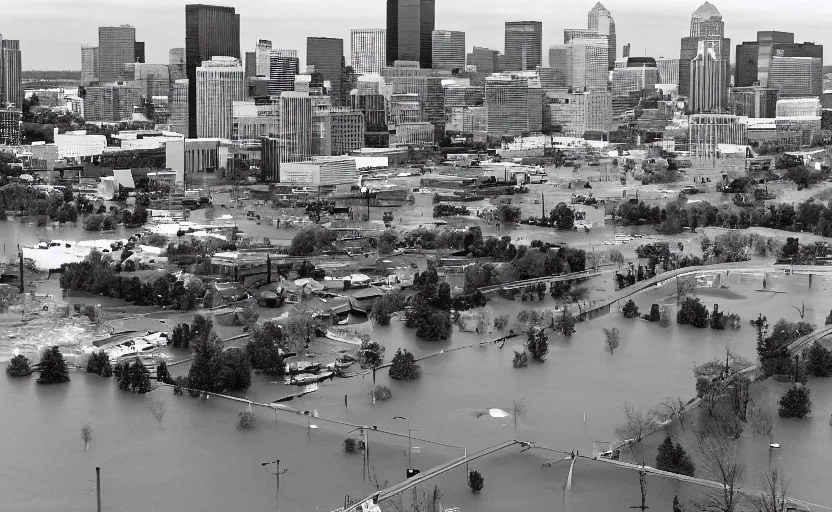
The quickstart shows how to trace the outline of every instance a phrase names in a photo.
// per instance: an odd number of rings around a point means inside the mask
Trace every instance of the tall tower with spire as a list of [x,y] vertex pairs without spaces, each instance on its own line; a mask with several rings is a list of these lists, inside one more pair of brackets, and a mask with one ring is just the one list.
[[723,106],[727,105],[727,95],[729,75],[728,70],[731,50],[730,39],[724,37],[725,33],[724,23],[720,12],[711,2],[707,1],[691,14],[690,36],[682,38],[679,65],[679,95],[684,96],[690,96],[692,87],[691,81],[692,71],[691,64],[700,53],[708,54],[713,53],[713,57],[717,60],[715,67],[725,67],[724,71],[716,75],[726,83],[719,83],[719,105]]
[[608,55],[609,63],[609,69],[615,68],[615,63],[617,56],[617,44],[615,23],[610,13],[600,1],[588,12],[588,29],[598,34],[607,36],[609,41]]

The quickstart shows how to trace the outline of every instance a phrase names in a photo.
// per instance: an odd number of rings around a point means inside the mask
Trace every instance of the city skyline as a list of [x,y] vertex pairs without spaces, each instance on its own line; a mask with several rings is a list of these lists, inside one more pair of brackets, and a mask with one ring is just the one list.
[[[184,0],[162,1],[121,0],[119,9],[102,9],[104,5],[112,7],[112,3],[99,0],[81,0],[70,4],[53,0],[37,0],[36,7],[42,8],[42,14],[33,19],[31,5],[12,5],[7,7],[4,26],[0,30],[6,39],[20,39],[24,70],[81,70],[79,45],[96,43],[98,26],[129,24],[136,26],[136,38],[146,41],[146,63],[166,63],[169,49],[184,46]],[[384,0],[359,0],[360,7],[344,12],[334,0],[323,0],[315,10],[297,0],[286,0],[273,15],[254,0],[212,2],[216,5],[234,6],[241,17],[241,47],[251,52],[259,39],[271,39],[276,47],[298,48],[300,60],[305,61],[306,37],[337,37],[345,40],[345,54],[349,55],[350,30],[354,28],[384,28],[386,8]],[[591,1],[567,4],[556,9],[543,10],[544,3],[537,0],[520,0],[509,5],[480,5],[468,0],[451,2],[438,1],[436,5],[436,29],[466,31],[467,52],[475,45],[504,51],[503,26],[505,21],[534,20],[543,22],[544,65],[548,47],[562,42],[563,29],[585,25],[587,13],[596,3]],[[644,0],[625,2],[613,0],[603,3],[616,20],[618,55],[623,44],[632,43],[632,56],[669,57],[679,52],[679,37],[687,34],[690,14],[702,3],[698,1],[677,3],[656,9]],[[771,1],[755,4],[755,9],[749,9],[739,0],[714,1],[726,23],[726,37],[732,38],[732,45],[755,40],[757,31],[774,30],[794,32],[799,40],[821,44],[832,44],[832,37],[824,28],[821,16],[805,16],[806,9],[824,9],[818,0],[802,0],[799,7],[786,9]],[[275,27],[277,18],[282,28],[279,38]]]

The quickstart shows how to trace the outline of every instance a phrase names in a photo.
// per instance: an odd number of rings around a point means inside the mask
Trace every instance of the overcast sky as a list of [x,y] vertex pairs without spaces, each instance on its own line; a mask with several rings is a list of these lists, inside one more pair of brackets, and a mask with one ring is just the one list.
[[[134,24],[138,40],[146,42],[146,62],[167,63],[169,48],[184,47],[184,0],[0,0],[4,4],[0,18],[0,32],[6,39],[20,39],[24,70],[80,70],[80,44],[97,42],[97,26]],[[302,65],[305,60],[305,37],[310,36],[336,37],[345,39],[345,54],[349,62],[349,32],[351,28],[384,28],[386,0],[224,0],[210,3],[233,6],[241,16],[241,52],[253,51],[257,39],[272,39],[274,48],[293,48],[299,51]],[[468,51],[475,45],[504,50],[504,21],[529,20],[543,21],[543,48],[562,42],[563,28],[586,28],[587,13],[594,5],[594,0],[436,0],[436,28],[465,31]],[[756,30],[778,30],[795,32],[797,41],[811,41],[832,48],[832,32],[828,28],[832,5],[826,0],[715,0],[714,4],[721,11],[732,46],[744,40],[755,40]],[[702,1],[610,0],[604,3],[616,21],[619,58],[623,44],[632,43],[632,55],[678,56],[680,39],[689,32],[690,15]]]

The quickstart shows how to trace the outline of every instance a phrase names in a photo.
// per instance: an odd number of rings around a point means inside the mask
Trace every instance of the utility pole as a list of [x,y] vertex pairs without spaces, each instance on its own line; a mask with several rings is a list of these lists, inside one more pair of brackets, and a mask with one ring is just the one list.
[[[276,509],[274,510],[279,510],[279,503],[280,475],[285,474],[288,470],[284,469],[281,473],[280,468],[280,459],[274,461],[261,463],[261,466],[265,468],[269,473],[276,477]],[[268,468],[268,466],[273,464],[276,466],[276,470],[273,474]]]
[[23,253],[22,249],[18,244],[19,254],[19,293],[22,294],[24,293],[24,276],[23,257]]
[[101,512],[101,492],[100,471],[100,467],[96,467],[96,484],[97,506],[97,512]]

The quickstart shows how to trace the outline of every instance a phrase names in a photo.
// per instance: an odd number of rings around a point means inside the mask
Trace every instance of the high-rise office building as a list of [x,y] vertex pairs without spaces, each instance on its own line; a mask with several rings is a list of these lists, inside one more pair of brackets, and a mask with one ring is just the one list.
[[351,65],[356,73],[361,75],[366,74],[379,74],[382,68],[387,65],[386,52],[386,29],[351,29]]
[[168,96],[170,87],[170,75],[168,65],[162,64],[155,64],[137,63],[133,65],[134,67],[134,75],[133,79],[138,85],[144,98],[150,100],[155,96]]
[[606,36],[588,36],[584,38],[575,38],[568,44],[554,46],[550,48],[550,66],[554,71],[553,82],[554,88],[567,87],[573,88],[577,91],[590,90],[606,90],[609,75],[608,68],[608,48],[609,41]]
[[475,66],[478,73],[490,74],[501,71],[500,70],[498,62],[499,51],[481,47],[474,46],[472,53],[467,54],[467,65]]
[[816,57],[797,57],[783,56],[780,50],[776,50],[776,54],[772,56],[768,77],[768,86],[779,89],[781,98],[808,97],[820,97],[822,93],[823,73],[823,59]]
[[15,109],[7,109],[0,107],[0,145],[18,146],[21,142],[21,131],[20,127],[22,113],[16,106]]
[[344,66],[344,60],[343,39],[338,38],[316,37],[307,37],[307,48],[306,61],[307,67],[313,66],[315,71],[322,74],[324,81],[330,82],[330,95],[332,99],[332,104],[338,107],[341,103],[341,83]]
[[281,93],[279,102],[280,108],[280,150],[279,163],[303,162],[311,159],[313,154],[313,105],[312,98],[306,93],[291,91]]
[[386,62],[388,66],[392,66],[396,60],[419,62],[421,68],[432,68],[432,33],[435,28],[435,0],[387,0],[386,55]]
[[98,81],[98,45],[81,45],[81,85],[88,85]]
[[183,79],[187,77],[186,69],[185,48],[173,48],[169,50],[169,69],[172,81]]
[[534,21],[505,22],[505,63],[507,67],[500,71],[520,71],[533,70],[542,65],[542,22]]
[[612,72],[612,85],[611,89],[613,101],[613,114],[618,115],[635,106],[640,98],[644,97],[655,90],[659,75],[655,60],[651,58],[631,58],[627,58],[627,65],[623,67],[615,67]]
[[270,69],[270,59],[272,47],[271,41],[262,39],[257,42],[255,53],[255,59],[256,63],[255,70],[255,75],[267,78],[269,77]]
[[659,79],[658,83],[665,84],[673,84],[678,85],[679,81],[679,59],[659,57],[656,61],[656,66],[658,70]]
[[99,27],[99,81],[103,83],[113,82],[123,79],[124,63],[135,63],[135,27],[128,25],[111,27]]
[[8,106],[14,104],[14,110],[21,110],[24,96],[22,82],[22,58],[18,40],[4,39],[0,33],[0,109]]
[[330,110],[331,122],[331,154],[336,156],[341,155],[347,155],[363,147],[365,134],[365,122],[363,113],[346,107],[335,107]]
[[718,113],[724,108],[728,108],[723,96],[727,92],[725,75],[727,67],[717,54],[715,49],[709,46],[707,41],[699,41],[699,53],[690,64],[690,82],[689,105],[690,111],[694,113]]
[[706,1],[691,15],[690,37],[682,38],[679,63],[679,95],[684,96],[690,96],[691,92],[691,63],[699,53],[699,42],[706,41],[706,48],[711,48],[717,59],[725,69],[721,72],[724,82],[721,88],[721,105],[727,105],[727,92],[729,80],[728,71],[731,50],[730,45],[730,39],[724,37],[724,23],[720,12],[715,6]]
[[188,97],[188,80],[183,78],[175,80],[172,84],[169,101],[171,115],[168,121],[171,131],[182,134],[188,139],[189,135],[188,127],[189,125],[189,120],[188,112],[189,108]]
[[512,136],[519,136],[525,133],[539,133],[542,129],[542,114],[543,110],[542,95],[539,80],[535,79],[508,74],[487,77],[486,82],[484,103],[487,111],[487,133],[493,137]]
[[245,52],[244,61],[245,77],[248,78],[254,77],[257,75],[257,71],[256,52]]
[[134,44],[134,61],[137,63],[145,63],[145,42],[141,41],[136,41]]
[[779,97],[779,89],[754,86],[749,87],[734,87],[729,92],[729,109],[732,115],[754,118],[766,118],[773,119],[776,115],[776,107]]
[[[198,133],[197,127],[196,90],[197,86],[196,71],[205,61],[209,61],[215,56],[222,56],[240,59],[240,19],[234,8],[199,4],[185,6],[186,25],[185,29],[186,55],[186,70],[189,83],[189,131],[192,135]],[[229,108],[229,127],[230,125],[230,106]]]
[[136,107],[141,105],[142,94],[140,89],[134,82],[123,82],[94,85],[86,88],[86,95],[84,99],[84,115],[86,120],[98,122],[117,122],[131,117]]
[[271,96],[279,96],[284,92],[294,91],[295,76],[299,74],[299,61],[296,50],[281,49],[272,51],[270,57],[270,74],[268,91]]
[[209,137],[230,139],[232,133],[233,101],[244,101],[246,95],[246,91],[243,66],[237,58],[222,56],[203,62],[201,66],[196,69],[197,91],[196,111],[197,125],[196,137],[201,138]]
[[631,44],[629,43],[625,45],[624,46],[622,52],[622,58],[627,58],[630,56]]
[[794,33],[771,31],[757,31],[757,41],[744,42],[736,46],[736,65],[734,86],[739,87],[753,86],[758,81],[760,86],[766,86],[772,53],[775,46],[782,44],[794,43]]
[[[617,40],[615,23],[609,11],[605,8],[600,1],[588,12],[588,28],[599,35],[607,36],[609,40],[608,67],[610,70],[614,68],[617,55]],[[629,56],[629,43],[627,46],[628,58]]]
[[438,30],[432,31],[432,47],[433,69],[451,71],[455,69],[464,71],[466,61],[465,40],[465,33],[460,31]]
[[545,100],[548,106],[550,118],[547,124],[561,127],[561,133],[566,136],[581,137],[588,131],[610,133],[612,126],[612,113],[611,94],[606,91],[571,92],[567,91],[551,91],[546,94]]

